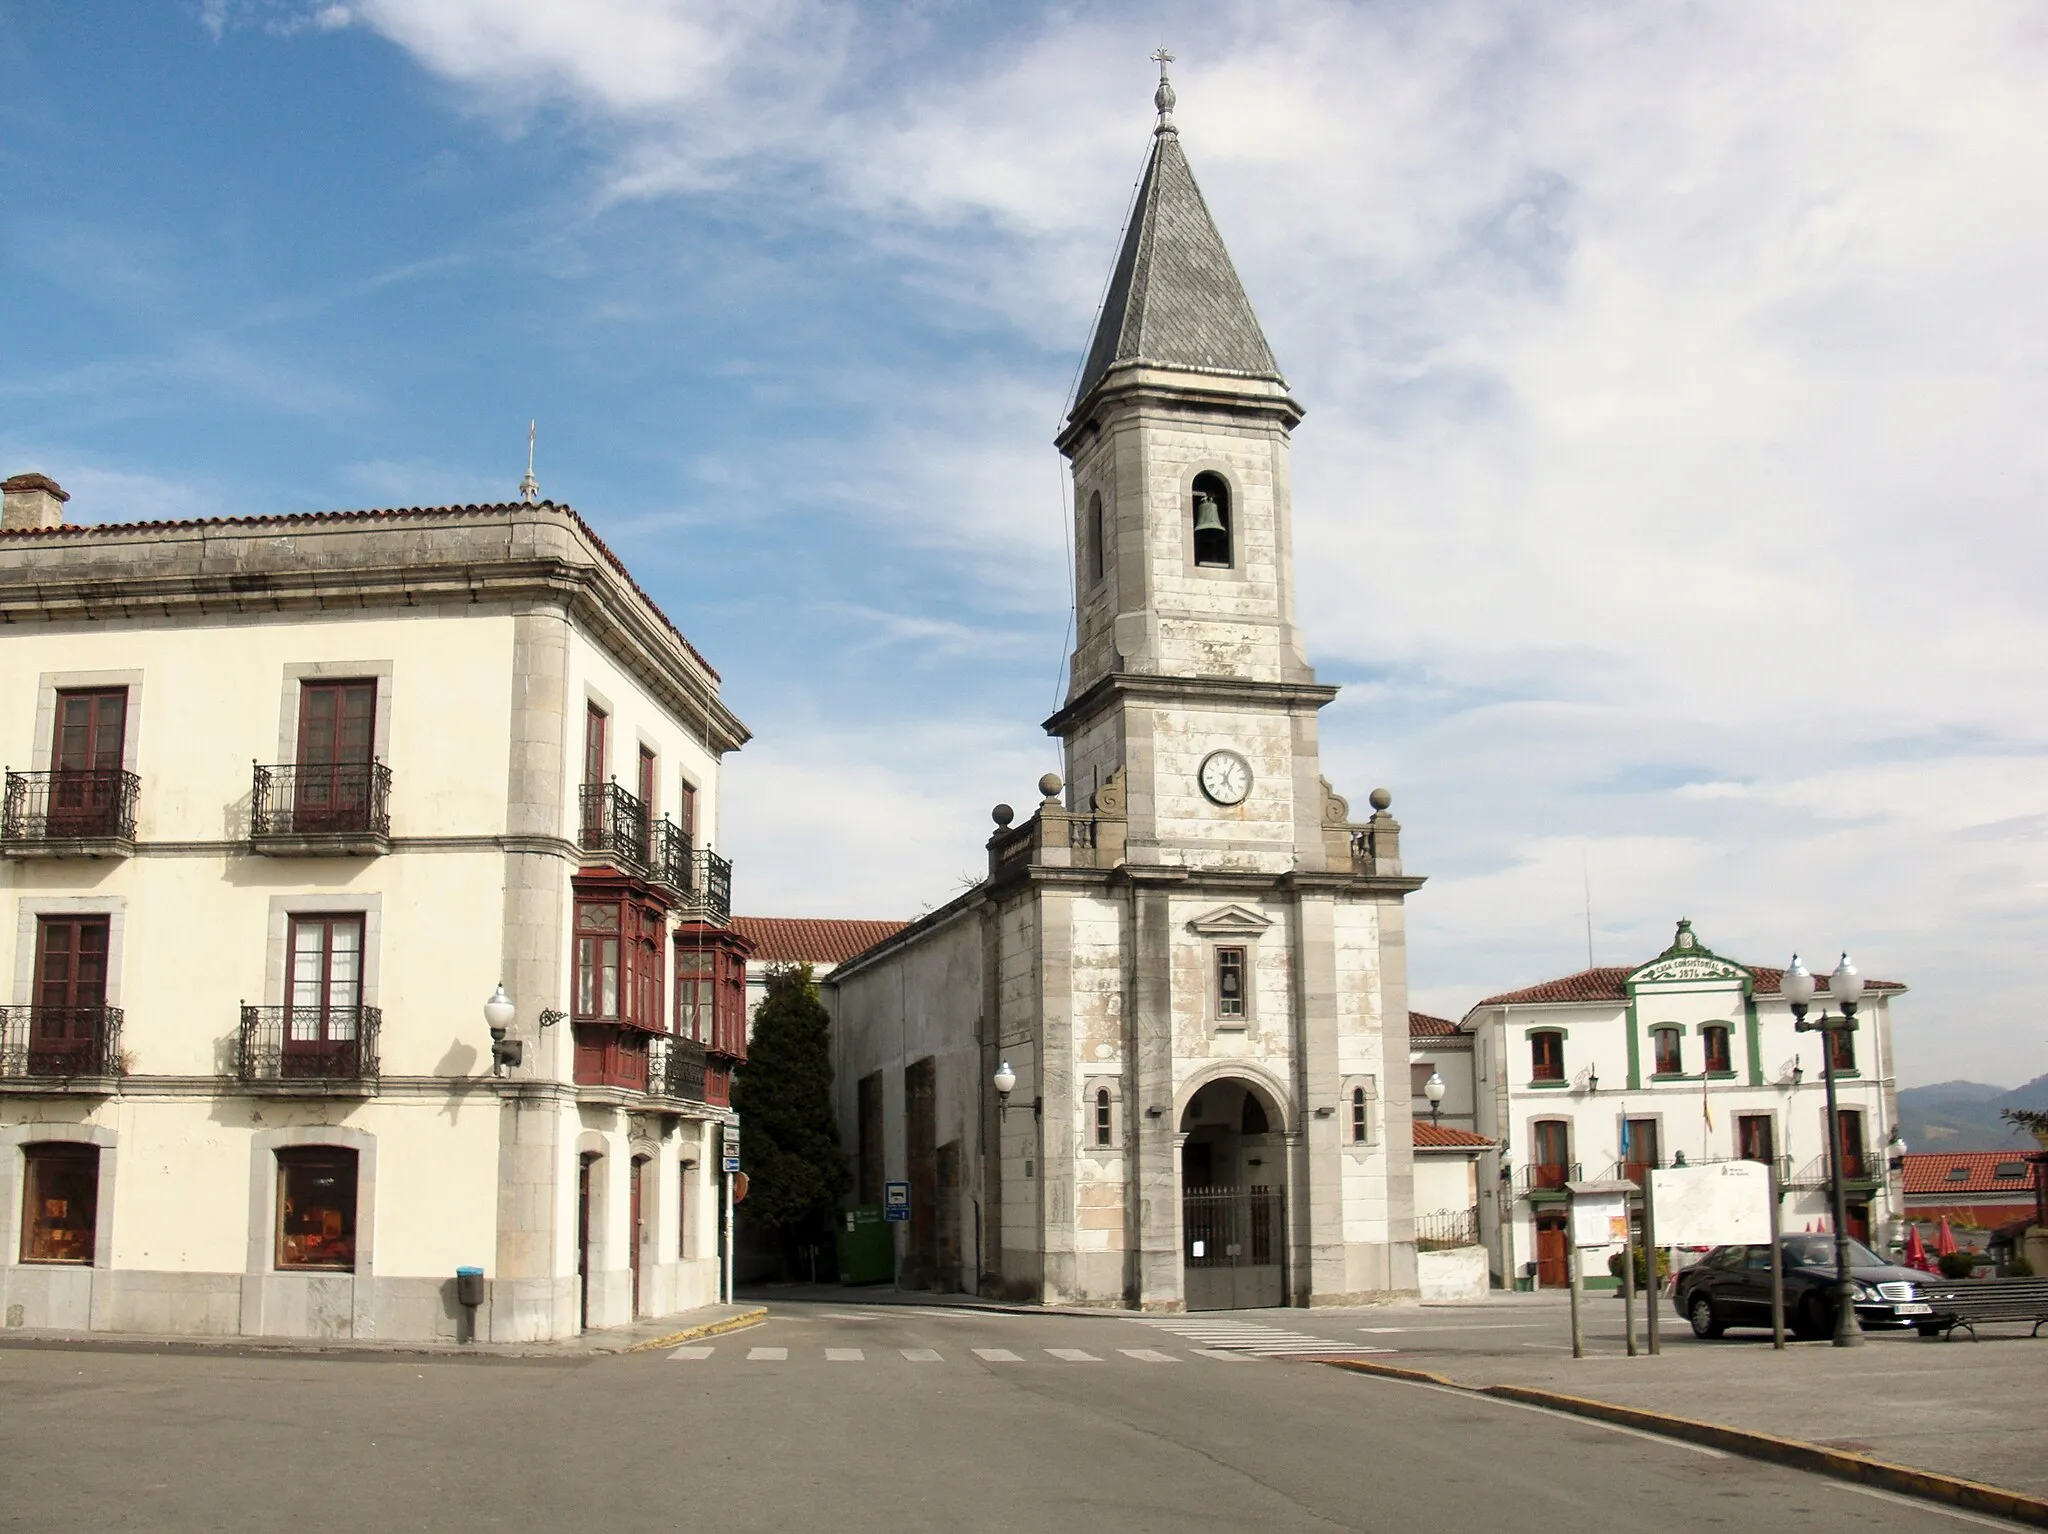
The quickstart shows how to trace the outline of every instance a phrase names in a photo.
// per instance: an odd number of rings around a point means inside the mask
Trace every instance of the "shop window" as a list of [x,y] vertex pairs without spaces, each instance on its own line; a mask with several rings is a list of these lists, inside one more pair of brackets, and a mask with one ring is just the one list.
[[355,1270],[358,1169],[358,1152],[349,1148],[320,1146],[277,1150],[277,1265],[279,1269]]
[[35,1263],[60,1263],[90,1266],[95,1260],[99,1159],[97,1146],[47,1143],[24,1147],[24,1200],[22,1226],[21,1261]]
[[1565,1079],[1564,1056],[1564,1034],[1555,1030],[1539,1030],[1529,1035],[1532,1057],[1532,1078],[1536,1081],[1561,1081]]

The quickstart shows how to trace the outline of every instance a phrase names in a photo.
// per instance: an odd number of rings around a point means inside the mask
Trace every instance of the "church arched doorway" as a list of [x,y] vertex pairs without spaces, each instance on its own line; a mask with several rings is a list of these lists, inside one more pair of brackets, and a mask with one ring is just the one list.
[[1180,1119],[1183,1280],[1184,1301],[1189,1310],[1271,1307],[1287,1303],[1284,1127],[1278,1106],[1261,1086],[1239,1078],[1222,1078],[1205,1083],[1190,1097]]

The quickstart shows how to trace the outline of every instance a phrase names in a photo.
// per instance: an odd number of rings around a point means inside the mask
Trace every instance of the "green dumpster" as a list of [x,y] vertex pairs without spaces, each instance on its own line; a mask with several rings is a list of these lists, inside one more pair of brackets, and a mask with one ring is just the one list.
[[893,1234],[881,1206],[856,1206],[840,1211],[836,1218],[836,1246],[839,1281],[843,1286],[892,1282],[895,1276],[895,1260]]

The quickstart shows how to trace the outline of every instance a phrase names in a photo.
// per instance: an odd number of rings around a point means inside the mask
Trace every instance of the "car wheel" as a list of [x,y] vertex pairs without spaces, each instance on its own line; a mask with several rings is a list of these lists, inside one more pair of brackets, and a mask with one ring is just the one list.
[[1809,1293],[1801,1299],[1795,1311],[1793,1329],[1797,1337],[1808,1340],[1817,1339],[1828,1335],[1831,1329],[1825,1300],[1817,1293]]
[[1720,1338],[1726,1326],[1718,1315],[1711,1299],[1707,1294],[1697,1293],[1691,1299],[1688,1312],[1688,1318],[1695,1336],[1702,1339]]

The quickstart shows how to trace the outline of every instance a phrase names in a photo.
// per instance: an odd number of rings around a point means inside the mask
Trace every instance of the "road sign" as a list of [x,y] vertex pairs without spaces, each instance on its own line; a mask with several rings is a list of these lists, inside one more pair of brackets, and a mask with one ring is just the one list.
[[907,1181],[893,1181],[885,1183],[885,1218],[890,1221],[907,1221],[910,1217],[909,1185]]
[[741,1169],[740,1148],[740,1131],[736,1125],[725,1125],[723,1131],[722,1170],[729,1174],[739,1173]]
[[737,1204],[744,1201],[749,1187],[749,1178],[743,1171],[735,1174],[733,1192],[733,1202]]

